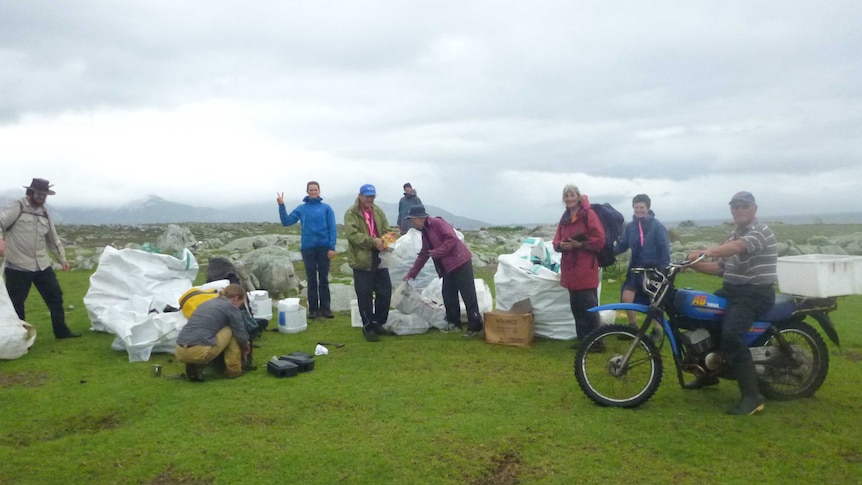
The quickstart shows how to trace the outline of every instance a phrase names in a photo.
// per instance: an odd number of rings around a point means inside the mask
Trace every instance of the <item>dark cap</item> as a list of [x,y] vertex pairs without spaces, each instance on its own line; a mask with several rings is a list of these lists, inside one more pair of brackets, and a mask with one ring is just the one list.
[[403,188],[412,188],[412,187],[411,183],[408,182],[403,185]]
[[740,202],[755,205],[755,200],[754,196],[750,192],[744,191],[740,191],[733,195],[729,204],[731,204],[734,202]]
[[53,186],[47,180],[40,178],[33,178],[31,183],[29,187],[25,186],[23,188],[50,195],[55,195],[54,191],[49,188]]
[[376,196],[376,190],[373,184],[365,184],[360,187],[359,193],[364,196]]
[[408,219],[425,217],[429,217],[425,210],[424,205],[419,204],[421,205],[411,206],[406,217]]

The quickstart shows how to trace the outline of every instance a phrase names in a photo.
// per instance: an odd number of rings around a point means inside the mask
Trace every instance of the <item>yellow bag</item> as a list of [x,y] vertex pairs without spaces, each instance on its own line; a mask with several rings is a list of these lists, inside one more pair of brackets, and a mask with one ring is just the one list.
[[181,311],[187,319],[190,318],[195,309],[202,303],[205,301],[218,297],[220,291],[216,289],[202,289],[198,287],[193,287],[185,292],[181,297],[179,301]]

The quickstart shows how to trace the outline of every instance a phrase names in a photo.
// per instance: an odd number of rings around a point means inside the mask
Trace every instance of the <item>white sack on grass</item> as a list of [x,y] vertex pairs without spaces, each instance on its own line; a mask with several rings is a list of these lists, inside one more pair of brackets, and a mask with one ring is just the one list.
[[[493,310],[493,297],[487,283],[481,279],[474,279],[474,283],[476,290],[480,315]],[[442,289],[442,278],[437,278],[430,283],[421,293],[423,297],[436,303],[443,304]],[[466,307],[459,292],[459,302],[461,319],[462,323],[467,321],[467,316]]]
[[[407,233],[397,239],[392,247],[392,251],[387,255],[391,282],[393,287],[402,282],[403,278],[412,267],[422,247],[422,239],[421,232],[412,227]],[[421,292],[430,282],[438,277],[433,261],[429,259],[411,284],[417,290]],[[464,240],[463,234],[456,230],[456,234],[460,240]]]
[[404,314],[397,310],[391,310],[388,316],[387,322],[382,326],[387,330],[393,332],[397,335],[413,335],[426,333],[430,327],[430,324],[418,314]]
[[[507,311],[515,303],[525,298],[530,298],[535,322],[535,334],[554,339],[569,340],[577,337],[574,319],[570,307],[568,290],[560,286],[560,275],[544,266],[530,262],[534,247],[541,243],[541,238],[529,238],[515,253],[499,256],[497,272],[494,277],[496,293],[496,310]],[[550,254],[552,262],[560,265],[561,253],[552,250]],[[599,285],[598,295],[602,289]]]
[[[26,322],[19,319],[9,297],[1,271],[0,272],[0,360],[11,360],[16,359],[26,354],[35,341],[36,335],[36,328]],[[0,261],[0,271],[5,266],[5,262]]]
[[417,315],[426,321],[429,325],[442,330],[448,329],[448,324],[445,319],[445,309],[442,305],[431,301],[423,297],[410,283],[402,281],[393,291],[391,303],[400,313],[411,315]]
[[167,306],[179,308],[179,298],[191,287],[199,269],[198,263],[187,248],[179,258],[172,256],[131,249],[118,250],[109,246],[102,252],[97,270],[90,278],[90,287],[84,299],[93,330],[116,334],[124,349],[128,351],[130,361],[146,361],[155,349],[173,349],[178,332],[187,321],[181,312],[162,313]]

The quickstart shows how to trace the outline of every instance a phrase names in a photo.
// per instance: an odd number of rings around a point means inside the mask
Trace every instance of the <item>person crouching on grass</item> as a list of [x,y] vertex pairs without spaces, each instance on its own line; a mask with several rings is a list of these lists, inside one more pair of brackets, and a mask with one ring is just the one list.
[[225,373],[228,378],[239,377],[242,373],[242,362],[250,354],[251,344],[241,311],[246,301],[246,292],[239,284],[231,284],[222,289],[219,297],[205,301],[198,306],[178,335],[175,356],[178,361],[186,364],[186,376],[191,381],[203,382],[203,369],[224,352]]
[[479,311],[472,264],[472,253],[463,241],[459,239],[452,226],[441,217],[429,217],[422,204],[410,208],[407,217],[414,228],[422,232],[422,247],[412,267],[402,280],[415,279],[430,257],[433,261],[438,274],[442,279],[442,293],[446,314],[446,322],[461,328],[459,294],[464,301],[467,313],[468,328],[463,337],[470,337],[481,335],[483,328],[483,321]]

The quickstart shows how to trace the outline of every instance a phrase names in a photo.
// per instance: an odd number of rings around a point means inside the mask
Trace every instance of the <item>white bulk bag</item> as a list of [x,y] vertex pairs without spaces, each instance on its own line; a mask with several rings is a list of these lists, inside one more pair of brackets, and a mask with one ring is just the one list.
[[[19,319],[10,299],[5,284],[1,271],[0,272],[0,359],[7,360],[11,360],[16,359],[26,354],[35,341],[36,335],[36,329],[31,325]],[[5,266],[5,262],[0,261],[0,270]]]
[[[496,310],[507,311],[515,303],[526,298],[530,298],[535,324],[535,334],[554,339],[568,340],[576,338],[577,334],[569,300],[568,290],[560,286],[560,275],[544,266],[530,262],[535,247],[541,245],[547,247],[540,238],[529,238],[515,253],[499,256],[497,271],[494,277],[496,296]],[[552,262],[559,266],[561,256],[560,252],[552,251],[550,255]],[[600,285],[597,292],[600,296]]]
[[118,250],[109,246],[102,252],[97,270],[90,278],[90,287],[84,299],[93,330],[116,334],[122,345],[115,343],[114,347],[123,347],[128,351],[130,361],[148,360],[153,347],[160,349],[171,347],[186,320],[179,311],[163,313],[167,306],[178,308],[180,297],[191,287],[199,269],[198,263],[188,248],[178,257],[132,249]]

